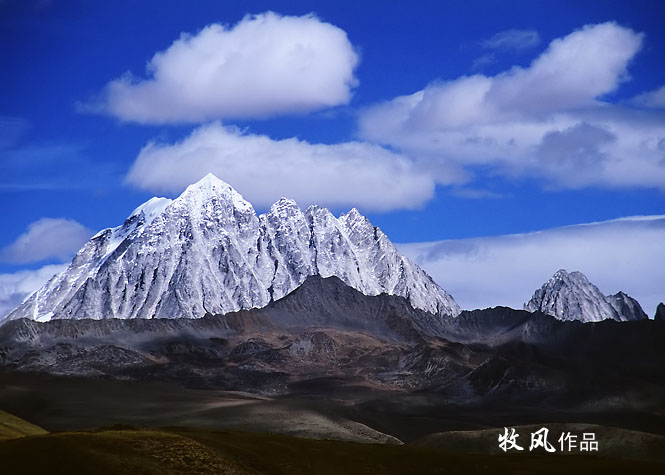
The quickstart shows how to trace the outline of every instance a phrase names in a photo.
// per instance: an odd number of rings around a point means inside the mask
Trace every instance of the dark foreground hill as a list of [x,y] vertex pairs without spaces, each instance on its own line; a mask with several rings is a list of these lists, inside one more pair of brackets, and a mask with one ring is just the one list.
[[[40,426],[20,423],[12,417],[12,437],[46,430],[63,432],[0,441],[2,473],[289,473],[516,473],[580,473],[663,473],[665,422],[665,321],[580,323],[560,321],[544,314],[500,308],[466,312],[451,320],[413,309],[404,298],[384,295],[368,297],[333,278],[312,277],[294,292],[264,308],[194,319],[12,321],[0,327],[0,408]],[[558,430],[588,426],[597,435],[602,452],[591,456],[535,453],[498,454],[497,436],[503,428],[527,425]]]
[[662,418],[665,394],[665,322],[648,320],[628,322],[605,321],[596,323],[564,322],[546,315],[502,307],[462,313],[458,318],[445,318],[412,308],[404,298],[389,295],[365,296],[334,277],[325,279],[313,276],[291,294],[265,307],[198,319],[62,320],[40,323],[24,319],[8,322],[0,328],[0,363],[5,370],[168,383],[193,388],[244,391],[266,395],[296,395],[345,397],[355,390],[393,393],[397,396],[416,392],[423,397],[459,407],[549,407],[553,410],[624,410],[650,412]]
[[248,474],[387,474],[488,473],[526,473],[559,474],[568,472],[613,474],[636,473],[662,473],[665,463],[658,460],[626,460],[590,455],[554,455],[541,453],[498,455],[455,453],[427,447],[401,446],[304,439],[277,435],[178,429],[141,430],[131,429],[108,429],[90,432],[74,432],[34,436],[0,442],[0,458],[4,470],[14,475],[43,473],[68,475],[83,473],[108,474],[133,473],[151,474],[182,473],[243,475]]

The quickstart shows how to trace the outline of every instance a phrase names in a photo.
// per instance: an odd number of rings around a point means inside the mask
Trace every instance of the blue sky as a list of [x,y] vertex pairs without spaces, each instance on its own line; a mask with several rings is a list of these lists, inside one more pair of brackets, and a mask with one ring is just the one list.
[[[138,205],[154,195],[176,196],[186,184],[211,171],[232,184],[263,212],[281,195],[294,197],[302,206],[319,202],[341,212],[355,205],[396,242],[419,242],[512,234],[638,215],[665,215],[665,6],[661,1],[523,1],[376,2],[64,1],[0,0],[0,87],[0,210],[5,224],[0,230],[0,273],[11,274],[64,262],[93,231],[117,225]],[[270,59],[285,57],[276,67]]]

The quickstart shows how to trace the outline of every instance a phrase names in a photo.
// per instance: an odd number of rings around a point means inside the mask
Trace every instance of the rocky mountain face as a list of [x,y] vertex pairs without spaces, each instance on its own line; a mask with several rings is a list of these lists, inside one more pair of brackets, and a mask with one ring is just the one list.
[[325,208],[313,206],[302,212],[293,200],[282,199],[273,205],[268,213],[258,216],[251,204],[227,184],[212,175],[188,187],[177,199],[153,198],[135,210],[121,226],[99,232],[79,251],[67,269],[52,279],[5,318],[9,319],[26,318],[41,321],[68,319],[198,318],[208,314],[223,314],[243,309],[260,308],[286,295],[302,284],[309,275],[336,276],[348,285],[367,295],[389,294],[405,297],[413,307],[440,316],[456,316],[461,311],[456,302],[423,271],[400,254],[384,233],[354,209],[338,218]]
[[524,305],[524,309],[532,312],[539,311],[556,317],[561,320],[576,320],[584,322],[596,322],[608,319],[623,321],[638,320],[648,318],[637,301],[623,292],[608,296],[605,295],[580,272],[568,272],[562,269],[554,274],[541,288],[536,291],[529,302]]
[[654,316],[654,320],[665,321],[665,304],[661,302],[661,303],[658,304],[655,315]]

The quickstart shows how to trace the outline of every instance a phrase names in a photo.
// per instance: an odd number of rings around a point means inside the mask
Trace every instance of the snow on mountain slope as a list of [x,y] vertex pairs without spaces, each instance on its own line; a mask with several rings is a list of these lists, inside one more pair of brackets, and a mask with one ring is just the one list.
[[293,200],[282,199],[273,205],[268,213],[258,216],[252,206],[228,184],[210,174],[187,188],[177,199],[153,198],[136,209],[121,226],[99,232],[77,254],[67,269],[53,278],[5,318],[12,319],[24,317],[42,321],[58,318],[197,318],[209,313],[214,314],[264,306],[294,290],[310,275],[337,276],[347,284],[368,295],[383,293],[404,296],[414,307],[434,313],[456,316],[461,311],[453,298],[424,272],[401,255],[387,237],[355,209],[337,218],[325,208],[313,206],[302,212]]
[[643,319],[648,318],[637,301],[629,296],[622,292],[610,296],[606,296],[580,272],[568,272],[562,269],[554,274],[541,288],[536,291],[529,302],[524,305],[524,309],[530,311],[541,311],[562,320],[577,320],[585,322],[593,322],[611,319],[622,321]]

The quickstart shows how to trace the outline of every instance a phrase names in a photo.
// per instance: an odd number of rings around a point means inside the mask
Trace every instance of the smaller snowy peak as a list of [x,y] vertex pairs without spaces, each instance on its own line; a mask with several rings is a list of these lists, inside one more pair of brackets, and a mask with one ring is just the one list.
[[339,222],[335,217],[327,208],[316,205],[311,205],[305,210],[304,215],[311,228],[317,228],[315,231],[323,229],[329,229]]
[[341,215],[339,219],[346,222],[350,223],[357,222],[370,222],[367,218],[359,212],[357,208],[353,207],[350,211],[346,213]]
[[349,212],[340,216],[338,220],[347,230],[347,232],[351,234],[360,233],[374,232],[375,227],[371,223],[368,218],[361,214],[356,208],[352,208]]
[[661,303],[658,304],[655,315],[654,316],[654,320],[659,321],[665,321],[665,304],[661,302]]
[[171,204],[173,200],[167,198],[157,197],[153,197],[135,209],[127,218],[123,224],[114,228],[107,228],[102,230],[93,236],[90,242],[95,244],[96,248],[94,254],[99,263],[103,262],[120,246],[122,242],[131,237],[135,237],[146,229],[158,216],[162,215],[167,207]]
[[609,296],[604,295],[583,273],[576,271],[570,273],[561,268],[539,289],[534,294],[529,302],[524,305],[524,309],[532,312],[539,311],[556,317],[561,320],[578,320],[584,322],[595,322],[610,319],[622,321],[643,319],[647,317],[637,301],[626,294],[622,292]]
[[134,216],[139,216],[142,214],[144,217],[144,224],[150,224],[155,218],[163,213],[165,209],[172,201],[171,199],[160,197],[154,197],[149,200],[138,207],[131,213],[128,219],[130,219]]
[[282,198],[273,204],[268,213],[260,215],[259,219],[265,232],[264,238],[273,241],[273,245],[281,246],[286,245],[287,241],[295,245],[294,239],[296,240],[309,242],[309,238],[310,232],[304,215],[302,211],[293,199]]
[[276,219],[287,219],[293,216],[302,216],[302,211],[294,200],[282,197],[276,202],[272,204],[268,214]]
[[647,319],[648,317],[638,302],[633,298],[621,291],[608,297],[609,302],[617,312],[619,316],[626,320],[630,320]]

